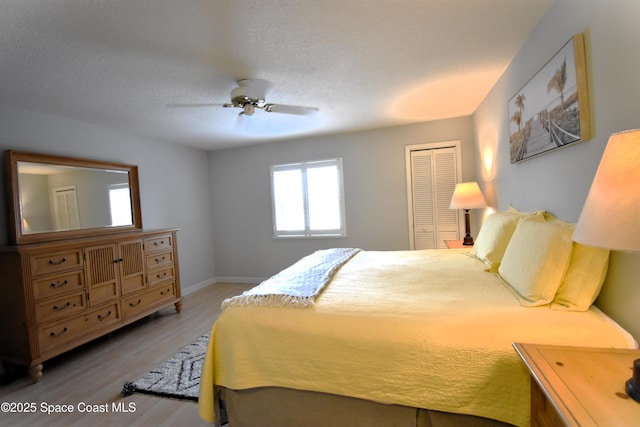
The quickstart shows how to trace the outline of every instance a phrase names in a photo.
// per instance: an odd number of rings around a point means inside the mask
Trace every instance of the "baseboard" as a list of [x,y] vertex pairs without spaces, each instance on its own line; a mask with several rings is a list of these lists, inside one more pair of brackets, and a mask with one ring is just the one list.
[[212,286],[216,283],[226,283],[249,284],[259,284],[266,279],[261,278],[239,277],[215,277],[192,285],[181,289],[182,296],[185,296],[197,291],[205,288],[209,286]]
[[213,278],[191,285],[187,287],[181,288],[181,292],[182,296],[184,296],[192,293],[201,289],[203,289],[214,284],[216,280],[214,279],[216,278]]
[[215,278],[215,282],[227,283],[250,284],[258,284],[267,279],[266,278],[246,277],[224,276],[220,276]]

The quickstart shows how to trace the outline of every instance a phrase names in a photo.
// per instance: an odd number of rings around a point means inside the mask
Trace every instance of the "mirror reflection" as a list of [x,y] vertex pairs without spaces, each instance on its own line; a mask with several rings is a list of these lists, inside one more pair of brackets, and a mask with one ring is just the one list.
[[17,165],[21,211],[22,234],[30,234],[57,231],[133,225],[133,220],[128,171],[90,168],[19,161]]

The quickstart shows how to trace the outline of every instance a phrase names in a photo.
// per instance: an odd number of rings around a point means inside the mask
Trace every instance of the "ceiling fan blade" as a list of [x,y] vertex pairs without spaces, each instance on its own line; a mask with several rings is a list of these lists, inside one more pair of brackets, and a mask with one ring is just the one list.
[[310,115],[318,112],[320,110],[314,107],[296,106],[279,104],[265,104],[263,109],[268,112],[272,112],[285,114],[304,115]]
[[191,108],[212,107],[226,106],[229,104],[215,103],[172,103],[165,106],[168,108]]

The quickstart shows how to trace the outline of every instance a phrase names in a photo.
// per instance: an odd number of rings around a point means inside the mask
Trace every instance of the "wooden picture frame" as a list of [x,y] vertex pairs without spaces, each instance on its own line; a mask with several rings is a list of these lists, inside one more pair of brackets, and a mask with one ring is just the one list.
[[575,35],[527,82],[525,86],[510,99],[508,104],[509,124],[509,143],[511,163],[515,163],[579,142],[589,140],[591,135],[590,113],[584,35],[580,33]]

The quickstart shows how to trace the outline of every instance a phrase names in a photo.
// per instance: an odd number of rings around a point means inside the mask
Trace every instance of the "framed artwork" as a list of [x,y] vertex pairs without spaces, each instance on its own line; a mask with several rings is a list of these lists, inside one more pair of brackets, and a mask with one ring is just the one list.
[[510,158],[512,164],[579,142],[591,139],[590,113],[585,56],[584,34],[577,34],[570,40],[527,82],[525,86],[511,98],[508,105]]

